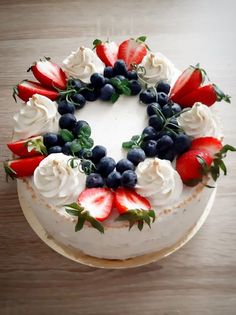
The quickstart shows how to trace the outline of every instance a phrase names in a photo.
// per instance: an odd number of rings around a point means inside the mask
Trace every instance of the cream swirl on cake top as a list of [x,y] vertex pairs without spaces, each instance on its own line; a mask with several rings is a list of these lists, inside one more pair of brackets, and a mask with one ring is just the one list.
[[181,179],[179,175],[175,169],[171,165],[170,161],[158,159],[159,158],[149,158],[139,164],[136,170],[138,180],[135,188],[138,193],[143,196],[149,199],[152,207],[166,206],[166,205],[170,206],[179,198],[182,192],[183,188],[183,184]]
[[143,76],[143,77],[148,84],[153,85],[160,81],[164,81],[170,84],[171,84],[173,76],[176,70],[175,67],[171,61],[162,54],[158,52],[156,53],[151,53],[144,57],[143,62],[142,60],[141,66],[145,67],[146,72]]
[[197,101],[190,110],[182,113],[177,119],[178,123],[182,127],[186,134],[194,138],[205,136],[211,136],[219,138],[222,136],[219,127],[219,122],[216,115],[214,113],[211,108]]
[[63,62],[63,67],[66,74],[76,79],[79,79],[86,83],[90,83],[90,78],[93,73],[103,73],[103,72],[105,65],[100,59],[90,48],[80,47],[75,51],[70,54]]
[[42,134],[48,132],[58,132],[59,126],[58,128],[58,123],[60,115],[58,113],[57,108],[57,104],[46,97],[38,94],[34,94],[29,100],[26,104],[22,104],[20,110],[13,118],[15,122],[14,132],[13,137],[14,140],[25,139],[30,137],[36,135]]
[[72,157],[59,153],[51,154],[44,159],[35,170],[33,180],[35,186],[39,193],[45,198],[52,204],[59,207],[72,202],[76,201],[80,192],[84,189],[86,177],[85,174],[80,172],[78,167],[73,168],[69,165],[68,160]]

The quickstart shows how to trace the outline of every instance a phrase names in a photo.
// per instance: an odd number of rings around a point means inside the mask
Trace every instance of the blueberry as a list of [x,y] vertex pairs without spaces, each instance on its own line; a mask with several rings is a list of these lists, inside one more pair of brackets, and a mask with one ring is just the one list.
[[157,139],[157,151],[160,152],[166,151],[170,149],[173,145],[174,143],[171,137],[167,135],[163,135],[158,141]]
[[80,91],[80,93],[84,96],[85,100],[89,101],[93,102],[91,101],[96,101],[98,99],[99,95],[99,91],[95,89],[94,89],[92,85],[88,85],[88,86]]
[[175,114],[176,114],[180,112],[181,112],[182,109],[180,105],[175,103],[172,105],[172,109],[174,113]]
[[163,128],[164,124],[164,120],[161,116],[153,115],[151,117],[150,115],[149,122],[149,126],[151,126],[157,131],[161,130]]
[[62,115],[69,113],[74,114],[75,110],[75,106],[71,103],[66,101],[67,100],[63,100],[58,103],[58,112]]
[[127,79],[130,80],[138,80],[138,76],[136,71],[132,70],[130,71],[128,71],[127,74]]
[[112,78],[114,75],[113,67],[109,66],[108,66],[104,68],[104,74],[103,72],[104,76],[104,77],[108,78]]
[[71,88],[76,89],[80,89],[82,86],[82,84],[80,80],[78,79],[69,79],[68,82],[68,84]]
[[115,78],[119,79],[121,81],[125,80],[126,78],[122,75],[116,75]]
[[131,170],[128,170],[124,172],[121,177],[121,185],[126,188],[134,188],[137,183],[137,176],[135,172]]
[[153,127],[149,126],[145,128],[144,129],[142,133],[142,134],[144,138],[142,139],[147,140],[157,140],[157,132]]
[[127,68],[125,62],[122,60],[117,60],[114,65],[113,70],[116,76],[117,75],[122,75],[126,77],[127,75]]
[[159,139],[163,137],[165,135],[167,135],[172,138],[173,141],[176,137],[176,134],[174,133],[169,130],[163,130],[157,133],[157,139]]
[[71,98],[72,102],[73,100],[74,106],[78,109],[79,109],[83,108],[86,103],[86,101],[85,97],[81,94],[74,94]]
[[66,142],[62,148],[62,152],[66,155],[71,155],[72,154],[71,149],[71,142]]
[[63,152],[62,151],[62,148],[60,146],[56,145],[57,146],[53,146],[48,149],[48,154],[59,153]]
[[159,109],[161,112],[161,106],[157,103],[156,102],[149,104],[147,107],[147,112],[148,116],[156,115],[158,112]]
[[142,88],[140,83],[138,83],[140,82],[136,80],[132,80],[131,79],[130,84],[131,95],[136,95],[140,93]]
[[76,137],[79,135],[81,128],[85,126],[89,126],[89,125],[86,121],[82,120],[78,120],[75,125],[73,129],[73,133],[75,136]]
[[90,81],[93,87],[98,88],[102,88],[100,87],[104,86],[105,82],[105,79],[103,75],[98,73],[94,73],[90,78]]
[[110,84],[106,84],[101,88],[100,95],[100,99],[106,101],[110,100],[112,95],[115,93],[115,88]]
[[59,125],[61,129],[65,129],[72,130],[74,127],[76,123],[76,117],[72,114],[71,113],[67,113],[67,114],[62,115],[59,120]]
[[155,102],[156,102],[156,95],[153,89],[147,89],[143,91],[139,94],[139,98],[141,102],[145,104],[149,104]]
[[58,135],[54,133],[47,133],[43,135],[43,142],[47,149],[48,148],[52,147],[58,144]]
[[107,152],[107,151],[105,147],[100,145],[95,146],[92,150],[92,155],[91,159],[96,163],[98,163],[101,159],[102,158],[106,156]]
[[189,150],[189,149],[191,145],[191,141],[190,137],[184,134],[180,134],[175,138],[174,145],[175,149],[178,154],[181,154],[188,150]]
[[176,154],[174,149],[172,148],[166,151],[160,152],[158,154],[158,158],[168,160],[172,162],[174,159]]
[[90,160],[82,160],[81,163],[81,167],[83,172],[88,173],[88,172],[90,173],[95,171],[94,166]]
[[118,188],[121,184],[121,174],[118,172],[115,171],[111,172],[108,176],[106,180],[107,187],[114,189]]
[[75,153],[76,156],[80,158],[86,159],[90,159],[92,155],[92,154],[91,150],[86,148],[82,148],[82,149]]
[[162,111],[162,112],[166,118],[169,118],[173,116],[174,114],[173,108],[172,108],[171,104],[167,104],[163,106]]
[[160,106],[163,106],[167,104],[169,100],[168,95],[166,93],[162,92],[160,92],[159,94],[158,92],[157,98],[158,104],[159,102]]
[[116,170],[121,173],[122,173],[127,170],[134,170],[135,168],[133,163],[129,160],[124,158],[125,159],[122,159],[119,161],[118,162],[116,165]]
[[86,187],[89,188],[94,188],[103,187],[104,185],[104,181],[101,175],[96,173],[91,173],[91,174],[87,176],[86,181]]
[[174,117],[172,117],[169,121],[169,123],[167,125],[168,128],[175,130],[179,129],[178,123],[176,118]]
[[144,141],[141,146],[145,153],[147,157],[152,157],[156,156],[157,152],[157,142],[153,140],[147,140],[149,141]]
[[106,176],[111,173],[114,169],[116,165],[116,164],[113,158],[104,156],[106,157],[104,157],[102,158],[97,165],[97,169],[99,173],[103,176]]
[[159,82],[156,87],[157,92],[160,93],[158,92],[163,92],[168,95],[171,87],[170,86],[168,83],[164,82]]
[[127,159],[130,160],[136,167],[140,162],[144,161],[146,156],[144,150],[143,150],[139,148],[134,148],[130,150],[129,151],[127,155]]

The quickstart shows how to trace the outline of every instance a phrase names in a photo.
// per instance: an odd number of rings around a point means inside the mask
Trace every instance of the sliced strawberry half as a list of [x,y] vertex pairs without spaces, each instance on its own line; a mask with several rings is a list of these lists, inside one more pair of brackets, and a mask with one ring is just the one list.
[[43,143],[43,137],[41,136],[35,136],[37,137],[32,137],[28,139],[18,141],[7,144],[8,148],[12,151],[12,153],[20,157],[29,157],[46,154],[47,153],[46,148]]
[[34,171],[39,164],[39,163],[46,157],[41,155],[39,156],[32,157],[26,158],[13,160],[7,161],[4,164],[5,171],[7,176],[9,176],[12,178],[19,178],[23,177],[32,176],[34,172]]
[[142,230],[145,221],[150,227],[151,219],[153,223],[155,219],[155,212],[151,209],[151,205],[149,201],[145,198],[140,195],[133,190],[130,190],[122,188],[118,188],[115,192],[115,198],[114,203],[116,208],[120,215],[116,220],[122,221],[126,220],[129,221],[130,229],[131,229],[133,225],[137,223],[140,230]]
[[38,81],[44,86],[61,89],[61,90],[65,90],[67,86],[66,77],[66,76],[63,70],[56,64],[50,61],[50,58],[46,58],[41,60],[34,63],[28,70],[33,72],[33,74]]
[[220,101],[224,100],[229,103],[230,103],[230,96],[227,95],[223,92],[214,84],[210,84],[203,86],[196,89],[180,98],[176,101],[181,107],[192,107],[196,102],[200,102],[208,106],[212,106],[216,101]]
[[172,88],[170,93],[170,97],[173,102],[179,103],[179,100],[184,96],[198,88],[204,82],[206,74],[205,70],[201,68],[199,64],[195,65],[197,66],[189,66],[179,77]]
[[193,140],[191,145],[190,150],[196,150],[196,149],[200,150],[204,150],[208,152],[212,158],[213,158],[215,154],[219,152],[222,148],[223,147],[222,143],[219,139],[212,137],[201,137]]
[[142,36],[136,39],[136,40],[132,38],[124,41],[119,45],[118,55],[118,59],[120,59],[124,60],[129,70],[132,68],[132,64],[140,64],[147,53],[147,49],[148,49],[147,45],[145,44],[146,36]]
[[16,101],[16,96],[17,96],[21,99],[26,102],[35,94],[39,94],[47,97],[52,100],[56,100],[59,95],[60,94],[56,91],[45,87],[39,83],[28,80],[24,80],[16,86],[13,90],[13,96]]
[[118,47],[117,43],[113,42],[102,42],[101,40],[97,39],[96,38],[93,42],[94,48],[96,48],[96,52],[98,56],[103,62],[106,66],[111,66],[113,67],[118,58],[117,59],[118,51]]

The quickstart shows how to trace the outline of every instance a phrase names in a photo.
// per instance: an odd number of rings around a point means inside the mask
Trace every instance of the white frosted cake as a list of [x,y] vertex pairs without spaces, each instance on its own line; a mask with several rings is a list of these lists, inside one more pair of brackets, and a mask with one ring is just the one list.
[[205,71],[198,65],[189,67],[182,74],[163,54],[149,51],[145,43],[146,38],[142,36],[136,40],[128,39],[121,43],[94,41],[95,50],[81,46],[64,60],[61,68],[48,59],[34,63],[31,69],[38,82],[22,81],[14,91],[23,102],[20,110],[14,117],[15,123],[13,141],[7,145],[17,158],[5,163],[5,168],[8,175],[18,178],[18,192],[20,198],[34,214],[47,233],[58,243],[79,252],[98,258],[123,260],[176,247],[195,227],[203,215],[220,173],[220,168],[225,173],[225,166],[222,160],[228,150],[235,151],[232,146],[222,144],[222,136],[219,122],[212,106],[217,101],[224,100],[229,102],[229,98],[212,83],[204,84]]

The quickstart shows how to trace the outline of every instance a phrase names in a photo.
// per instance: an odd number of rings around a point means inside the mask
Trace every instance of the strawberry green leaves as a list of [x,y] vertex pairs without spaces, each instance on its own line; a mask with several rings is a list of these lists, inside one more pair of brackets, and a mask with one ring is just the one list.
[[119,221],[128,221],[129,223],[129,229],[131,229],[136,223],[140,232],[143,228],[145,222],[151,229],[151,223],[153,223],[154,222],[156,217],[155,214],[154,210],[133,209],[132,209],[120,215],[116,220]]

